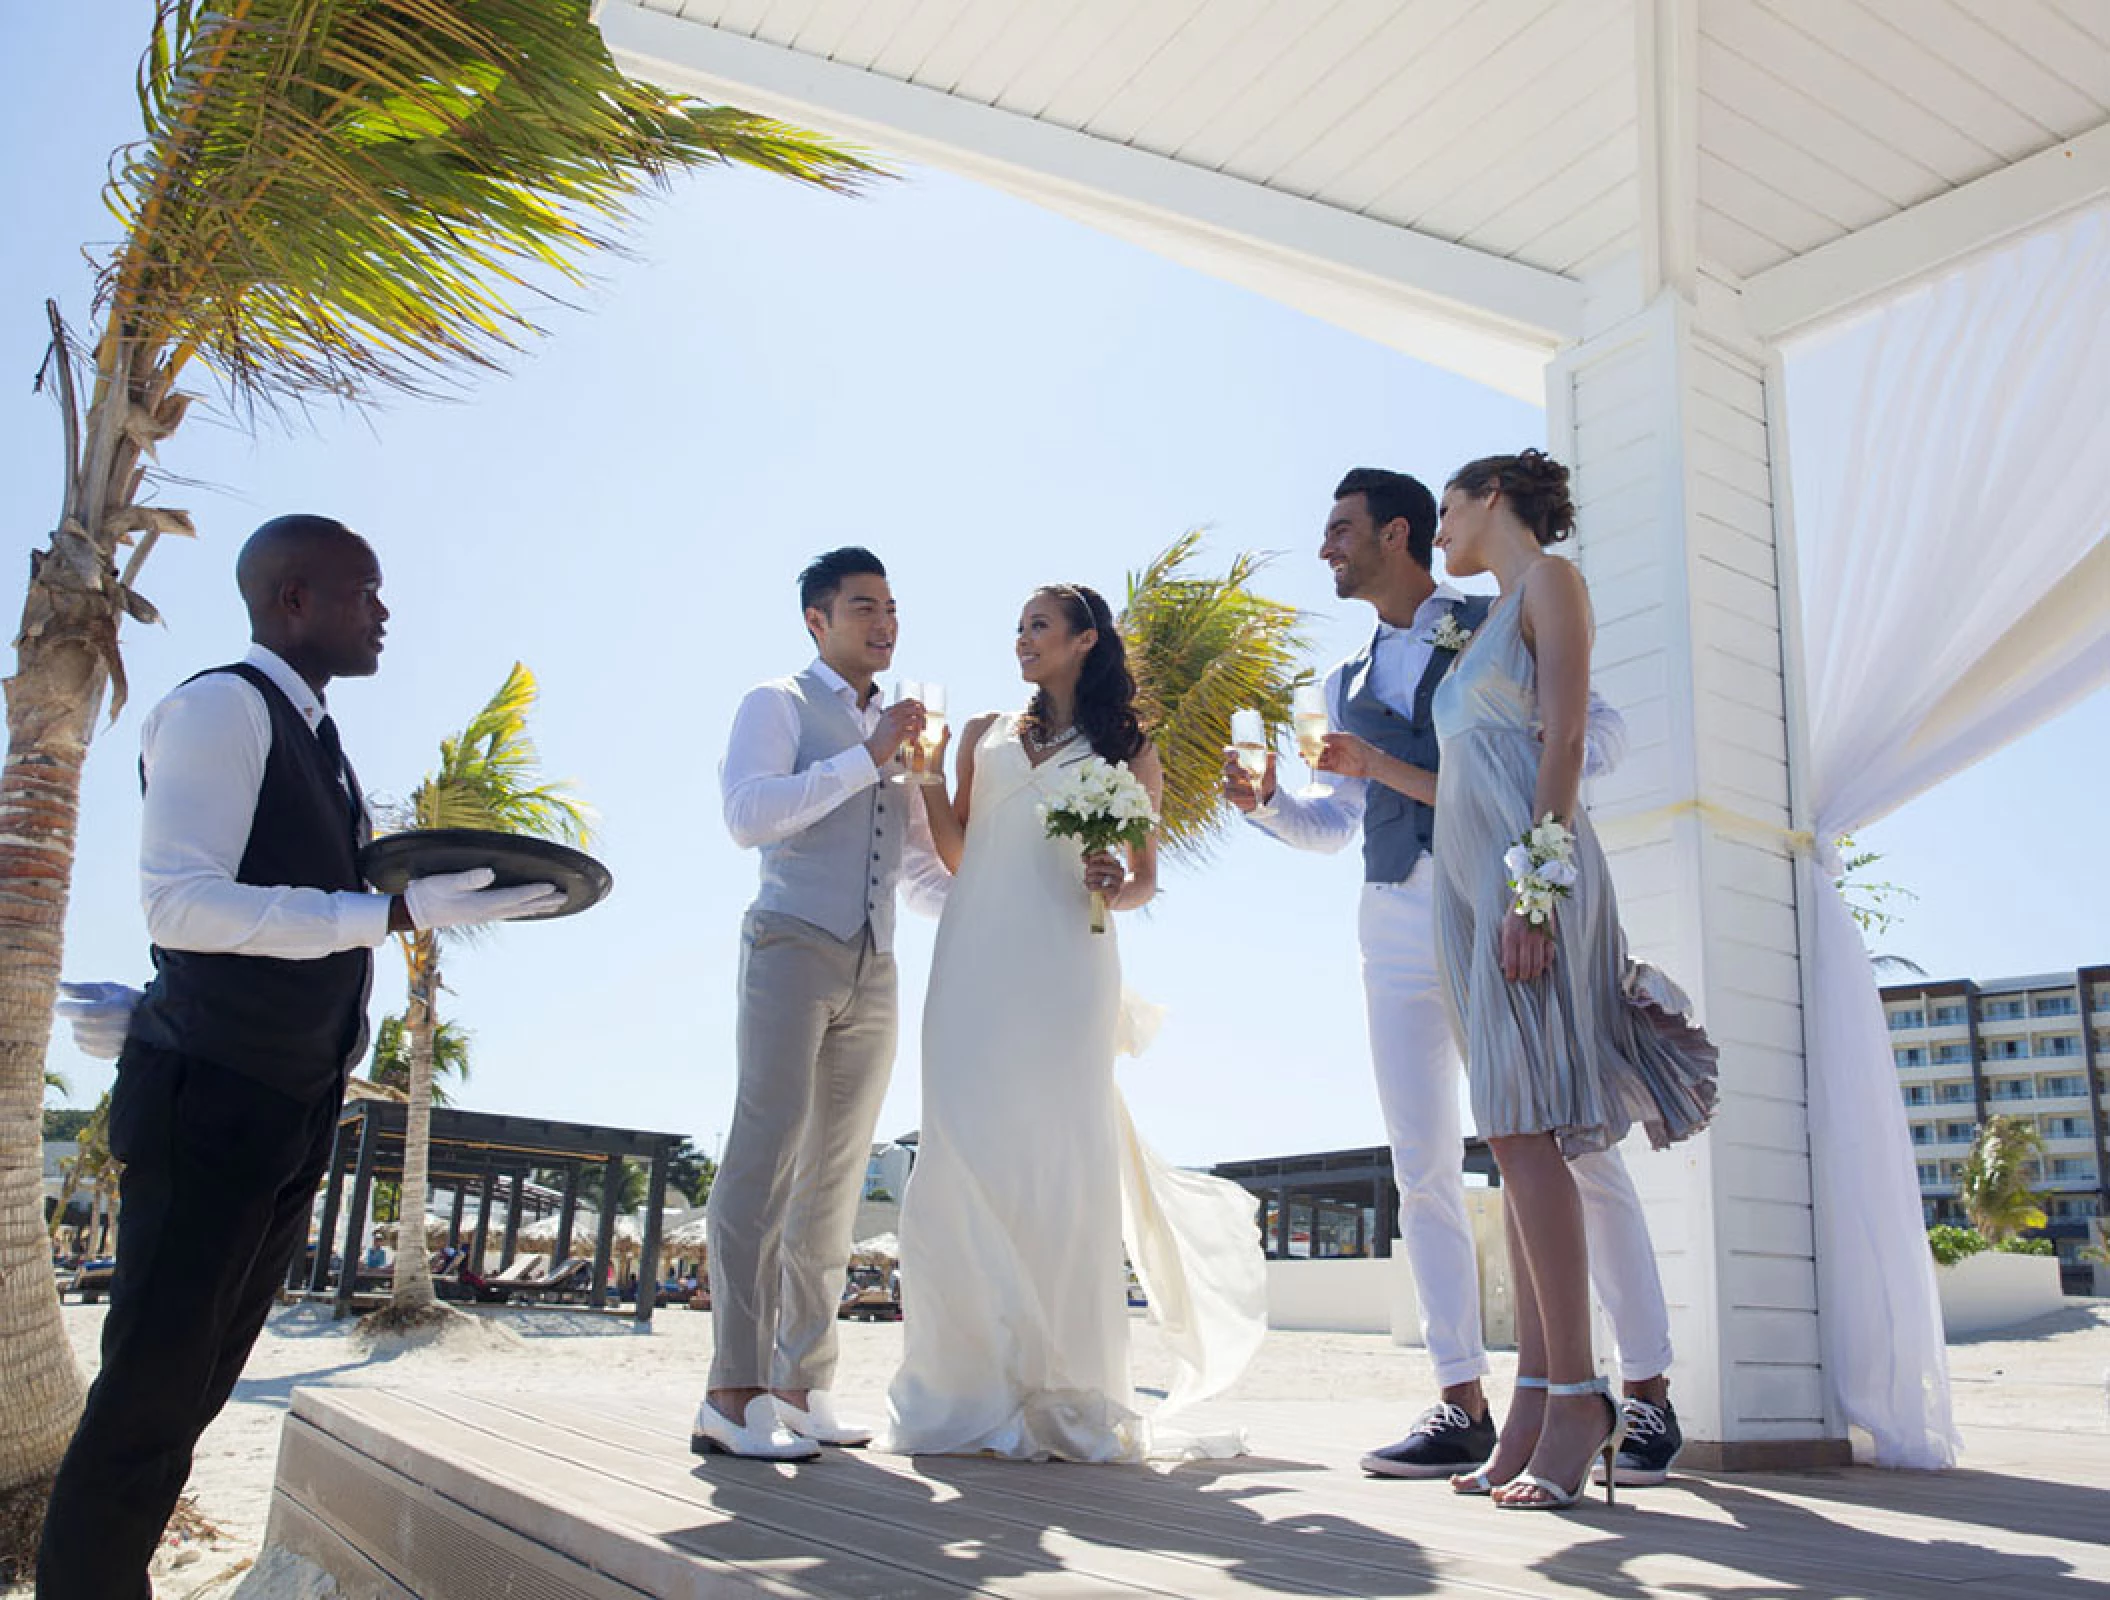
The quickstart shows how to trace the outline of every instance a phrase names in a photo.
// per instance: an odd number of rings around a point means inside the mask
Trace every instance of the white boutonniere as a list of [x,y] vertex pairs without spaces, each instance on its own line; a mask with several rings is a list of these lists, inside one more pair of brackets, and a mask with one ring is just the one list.
[[1474,635],[1473,630],[1461,627],[1454,612],[1446,612],[1435,625],[1427,639],[1434,649],[1455,653],[1462,651]]

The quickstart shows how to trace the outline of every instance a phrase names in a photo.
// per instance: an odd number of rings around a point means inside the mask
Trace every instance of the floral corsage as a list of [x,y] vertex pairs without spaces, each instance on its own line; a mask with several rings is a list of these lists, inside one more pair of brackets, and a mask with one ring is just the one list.
[[1435,649],[1453,653],[1461,652],[1474,636],[1474,631],[1460,626],[1455,612],[1447,611],[1434,626],[1429,637],[1429,642]]
[[1549,928],[1558,902],[1568,898],[1577,879],[1574,832],[1550,812],[1543,821],[1528,829],[1503,856],[1512,898],[1511,911],[1539,929]]

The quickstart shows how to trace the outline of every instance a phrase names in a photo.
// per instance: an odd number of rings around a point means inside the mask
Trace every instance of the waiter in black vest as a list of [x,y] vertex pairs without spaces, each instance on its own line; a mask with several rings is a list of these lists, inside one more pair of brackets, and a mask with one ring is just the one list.
[[549,884],[493,889],[488,869],[419,879],[400,897],[367,892],[354,862],[370,831],[359,789],[322,700],[330,680],[376,672],[387,619],[378,560],[365,541],[333,519],[296,514],[268,521],[245,543],[235,570],[254,641],[244,660],[194,676],[155,707],[142,728],[142,892],[157,976],[129,1018],[110,1109],[110,1149],[124,1163],[115,1280],[102,1337],[102,1365],[50,1497],[37,1572],[38,1600],[147,1600],[149,1562],[189,1473],[195,1442],[226,1401],[308,1227],[313,1194],[328,1161],[347,1074],[364,1052],[373,949],[391,933],[481,923],[552,910],[562,897]]

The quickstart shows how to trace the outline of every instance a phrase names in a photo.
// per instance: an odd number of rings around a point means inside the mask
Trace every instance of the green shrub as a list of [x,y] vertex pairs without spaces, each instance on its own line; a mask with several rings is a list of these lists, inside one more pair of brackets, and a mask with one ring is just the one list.
[[2025,1238],[2015,1237],[2004,1241],[1996,1247],[2000,1252],[2030,1256],[2047,1257],[2056,1255],[2055,1243],[2049,1238]]
[[1951,1224],[1940,1224],[1928,1229],[1928,1242],[1935,1260],[1939,1265],[1951,1265],[1988,1248],[1987,1242],[1976,1230]]

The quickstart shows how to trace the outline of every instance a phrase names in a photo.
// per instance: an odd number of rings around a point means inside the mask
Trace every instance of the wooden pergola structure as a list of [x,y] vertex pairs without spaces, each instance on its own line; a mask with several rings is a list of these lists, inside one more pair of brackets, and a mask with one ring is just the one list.
[[[501,1267],[517,1254],[525,1188],[534,1171],[563,1171],[554,1261],[570,1257],[578,1197],[598,1174],[598,1218],[587,1304],[597,1310],[606,1306],[626,1158],[647,1163],[648,1181],[635,1313],[638,1324],[649,1327],[656,1304],[660,1225],[668,1184],[668,1162],[683,1136],[441,1107],[432,1111],[429,1182],[454,1188],[451,1238],[459,1240],[468,1189],[475,1186],[481,1194],[470,1260],[483,1259],[492,1202],[503,1184],[508,1204],[500,1247]],[[304,1287],[313,1295],[329,1294],[340,1318],[352,1310],[361,1242],[366,1236],[374,1182],[401,1180],[407,1107],[398,1101],[362,1099],[348,1102],[339,1121],[317,1229],[317,1245]],[[341,1242],[342,1268],[331,1285],[332,1241]],[[422,1248],[422,1241],[403,1241],[398,1248]]]
[[[1845,800],[1817,789],[1822,716],[1814,713],[1791,493],[1786,353],[2110,202],[2110,18],[2095,0],[1075,0],[597,0],[594,17],[627,72],[983,182],[1546,409],[1549,449],[1574,469],[1584,567],[1597,611],[1594,681],[1633,730],[1627,761],[1590,794],[1635,950],[1687,984],[1724,1059],[1716,1128],[1669,1158],[1634,1162],[1671,1304],[1689,1461],[1744,1467],[1841,1460],[1851,1423],[1874,1431],[1880,1460],[1946,1466],[1954,1454],[1932,1269],[1913,1262],[1920,1226],[1901,1106],[1868,1030],[1874,995],[1822,858]],[[2110,613],[2106,535],[2071,603]],[[2057,636],[2074,658],[2068,693],[2103,670],[2080,625]],[[1987,610],[2012,654],[2051,629]],[[1813,1065],[1812,1046],[1838,1026],[1862,1036]],[[1852,1195],[1874,1163],[1881,1205]],[[1898,736],[1941,734],[1933,713]]]

